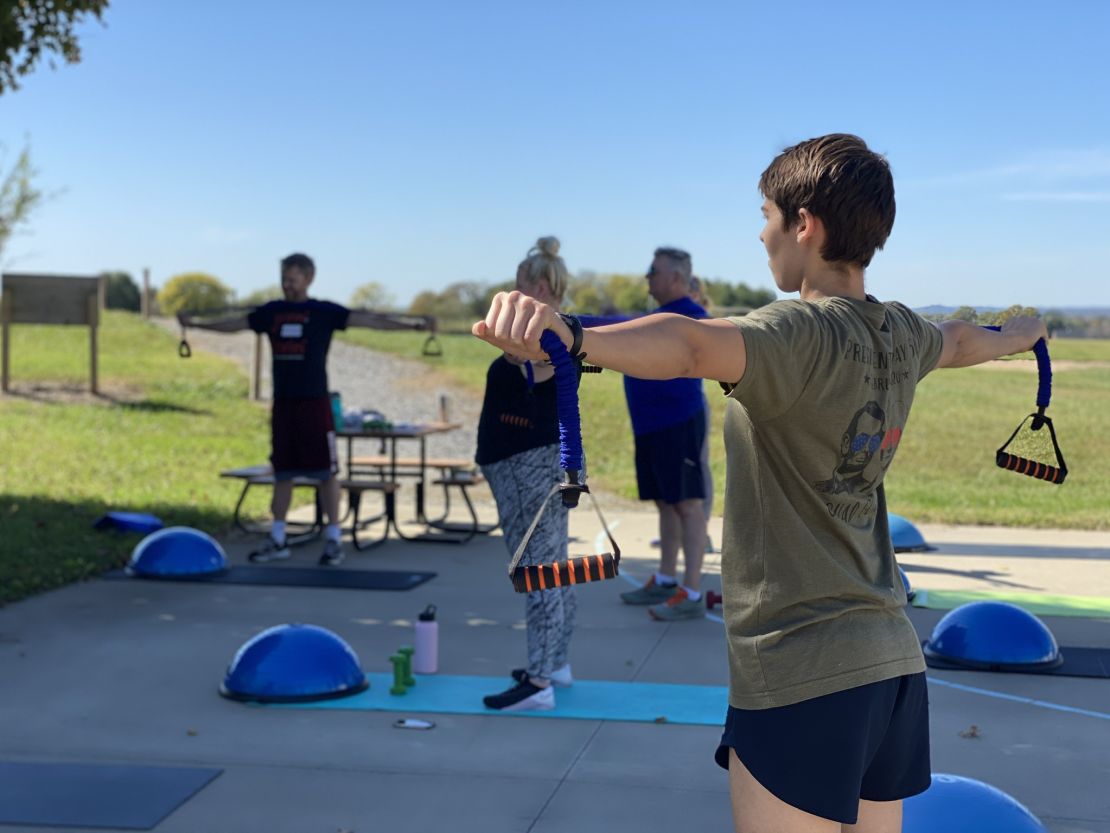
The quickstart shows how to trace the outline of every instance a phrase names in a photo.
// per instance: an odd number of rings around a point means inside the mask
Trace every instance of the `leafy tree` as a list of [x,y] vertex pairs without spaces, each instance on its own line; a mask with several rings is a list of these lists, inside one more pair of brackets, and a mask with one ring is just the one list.
[[175,315],[179,312],[186,312],[195,314],[216,312],[228,307],[233,295],[232,290],[215,277],[204,273],[184,273],[172,277],[158,293],[158,301],[161,311],[166,315]]
[[974,324],[979,322],[979,313],[973,307],[964,305],[958,308],[947,317],[948,320],[960,320]]
[[774,301],[776,296],[773,291],[766,289],[755,289],[742,282],[735,284],[719,279],[707,280],[703,279],[706,293],[714,306],[726,309],[744,308],[753,309],[763,306]]
[[426,290],[417,294],[410,303],[409,312],[415,315],[435,315],[438,303],[438,294],[430,290]]
[[1050,338],[1060,331],[1068,328],[1068,320],[1061,312],[1053,310],[1045,312],[1042,317]]
[[357,287],[351,296],[350,303],[353,308],[374,309],[389,309],[394,303],[394,296],[378,282],[371,281]]
[[101,272],[101,277],[105,278],[107,282],[105,303],[108,309],[118,309],[138,312],[141,308],[141,293],[138,286],[129,273],[122,271]]
[[108,6],[108,0],[0,0],[0,92],[19,89],[18,77],[28,74],[43,54],[56,53],[68,63],[78,63],[82,54],[73,28],[88,14],[102,20],[102,11]]
[[642,276],[623,274],[614,274],[604,277],[603,292],[614,309],[622,313],[631,313],[646,312],[655,307],[655,303],[648,293],[647,288],[647,283]]
[[587,315],[599,315],[604,305],[604,299],[596,286],[586,284],[573,287],[568,293],[571,302],[570,305],[575,313]]
[[41,202],[44,195],[31,184],[36,172],[31,162],[29,149],[25,147],[20,153],[10,171],[5,174],[0,173],[0,254],[17,227],[26,223],[32,210]]

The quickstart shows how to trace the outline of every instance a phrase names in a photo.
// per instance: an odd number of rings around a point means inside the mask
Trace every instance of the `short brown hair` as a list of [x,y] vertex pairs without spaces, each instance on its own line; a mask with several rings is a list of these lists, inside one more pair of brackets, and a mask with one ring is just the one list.
[[303,253],[294,253],[282,259],[281,264],[282,271],[288,268],[295,268],[301,271],[307,278],[312,279],[315,273],[315,265],[312,259]]
[[827,239],[821,254],[826,261],[857,264],[867,268],[876,250],[882,249],[892,229],[895,216],[895,202],[893,180],[886,158],[870,150],[861,138],[849,134],[832,134],[805,141],[788,148],[776,157],[760,177],[759,188],[764,197],[774,202],[783,215],[784,230],[797,223],[799,209],[804,208],[823,221],[827,233]]

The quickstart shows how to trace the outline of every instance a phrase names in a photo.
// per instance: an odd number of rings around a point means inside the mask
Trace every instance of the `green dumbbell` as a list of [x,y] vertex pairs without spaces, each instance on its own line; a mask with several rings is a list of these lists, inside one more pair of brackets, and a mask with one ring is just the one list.
[[416,684],[416,680],[412,673],[412,659],[415,649],[411,646],[401,646],[397,652],[405,658],[404,673],[404,685],[410,687]]
[[394,677],[393,684],[390,690],[390,695],[402,695],[406,694],[408,690],[404,683],[406,658],[400,654],[394,654],[389,658],[393,666],[393,671]]

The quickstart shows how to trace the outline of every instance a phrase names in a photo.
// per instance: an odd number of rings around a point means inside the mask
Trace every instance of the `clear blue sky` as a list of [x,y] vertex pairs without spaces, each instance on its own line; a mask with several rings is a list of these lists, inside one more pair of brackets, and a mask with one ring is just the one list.
[[794,141],[829,132],[855,132],[891,159],[899,208],[893,235],[867,274],[871,292],[918,306],[932,304],[1074,306],[1109,305],[1110,219],[1110,4],[1101,2],[767,3],[636,3],[250,2],[112,0],[104,22],[82,26],[83,61],[76,66],[40,67],[17,92],[0,95],[0,137],[7,165],[28,138],[43,188],[55,194],[1,256],[6,269],[81,273],[150,267],[156,284],[181,271],[208,270],[242,293],[276,282],[279,257],[300,249],[319,264],[315,295],[345,302],[358,284],[376,279],[404,304],[418,291],[460,280],[504,281],[538,235],[558,235],[570,270],[641,272],[656,245],[679,245],[693,252],[696,274],[772,287],[759,232],[758,175],[776,152]]

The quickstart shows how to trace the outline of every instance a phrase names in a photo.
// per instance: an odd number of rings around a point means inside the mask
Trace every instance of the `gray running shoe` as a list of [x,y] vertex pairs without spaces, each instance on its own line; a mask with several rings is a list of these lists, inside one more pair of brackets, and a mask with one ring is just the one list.
[[266,543],[260,548],[252,552],[248,555],[248,561],[252,563],[266,563],[268,562],[287,559],[291,557],[291,550],[287,543],[278,543],[271,537],[267,536]]
[[337,566],[343,562],[344,558],[344,553],[340,543],[329,539],[326,541],[325,546],[318,563],[323,566]]
[[678,584],[664,585],[656,583],[654,575],[646,584],[640,588],[619,594],[625,604],[636,605],[651,605],[663,602],[670,598],[678,589]]
[[685,589],[679,589],[664,603],[650,607],[649,613],[653,619],[664,621],[675,621],[704,618],[706,614],[705,604],[703,600],[695,601],[690,600]]

